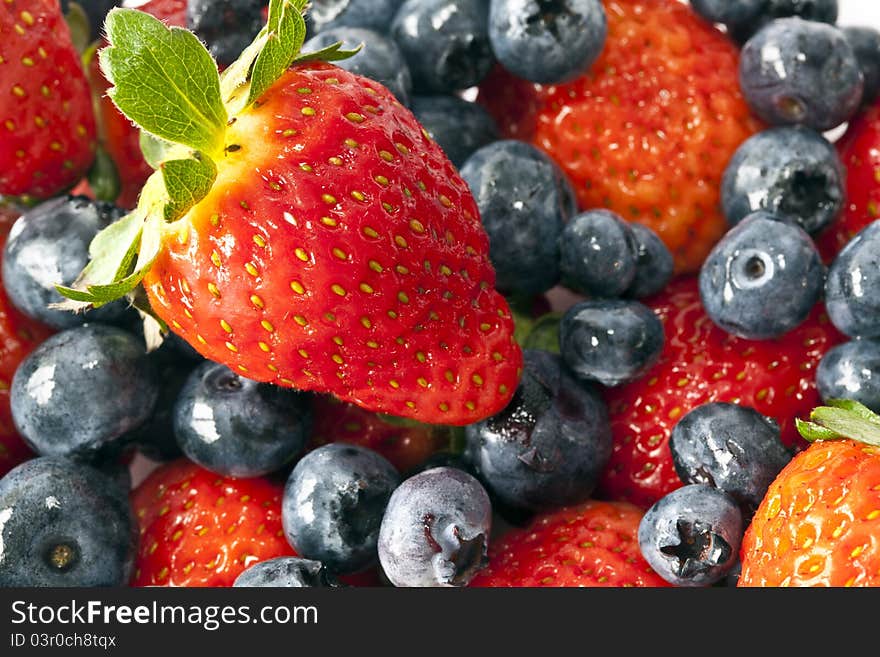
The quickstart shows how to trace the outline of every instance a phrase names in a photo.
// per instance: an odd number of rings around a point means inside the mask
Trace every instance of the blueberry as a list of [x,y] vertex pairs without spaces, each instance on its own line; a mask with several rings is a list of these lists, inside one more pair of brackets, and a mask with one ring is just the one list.
[[638,260],[638,245],[628,223],[611,211],[600,209],[581,213],[571,219],[565,226],[559,238],[560,270],[563,283],[570,288],[593,297],[611,298],[621,296],[631,285],[635,277]]
[[864,78],[863,105],[871,104],[880,92],[880,31],[870,27],[855,26],[841,28],[855,54]]
[[186,7],[187,28],[194,32],[207,46],[209,51],[221,67],[229,66],[252,41],[263,27],[262,11],[266,4],[265,0],[187,0]]
[[762,415],[752,408],[729,403],[708,403],[697,407],[680,419],[673,429],[669,444],[675,469],[684,484],[705,484],[721,489],[738,502],[745,513],[752,514],[763,498],[770,484],[792,457],[780,440],[780,429],[775,421]]
[[580,301],[566,311],[560,324],[560,352],[567,367],[580,378],[598,382],[606,386],[618,386],[638,379],[658,360],[664,344],[664,330],[661,322],[651,310],[637,301],[621,300]]
[[234,580],[233,587],[279,587],[292,588],[315,587],[335,587],[339,585],[334,576],[326,571],[322,563],[318,561],[296,557],[279,557],[256,563],[245,570]]
[[[743,43],[769,22],[779,18],[798,17],[810,21],[825,23],[832,25],[836,23],[838,15],[838,0],[760,0],[760,7],[757,14],[745,17],[740,21],[731,21],[728,25],[729,30],[736,41]],[[751,0],[734,0],[743,5]],[[716,3],[729,0],[707,0]]]
[[149,360],[142,344],[136,337],[118,328],[96,324],[88,324],[58,333],[39,345],[20,365],[14,376],[10,392],[12,416],[18,432],[38,454],[92,460],[119,450],[127,434],[134,431],[150,417],[158,397],[159,382],[153,365]]
[[224,365],[207,361],[191,372],[176,401],[173,413],[174,434],[181,449],[190,459],[209,470],[225,476],[240,477],[256,477],[277,471],[292,461],[303,449],[312,425],[307,397],[297,391],[243,378]]
[[25,314],[50,326],[60,329],[73,327],[88,321],[114,322],[124,317],[128,304],[122,299],[82,315],[49,307],[64,300],[54,287],[59,284],[71,285],[89,261],[89,245],[98,232],[123,216],[124,210],[107,203],[93,201],[84,197],[69,197],[49,200],[29,210],[18,219],[10,232],[3,256],[2,271],[3,284],[11,302]]
[[488,73],[494,62],[488,35],[488,0],[406,0],[397,12],[391,25],[390,32],[402,50],[409,66],[415,89],[421,94],[448,93],[469,88],[479,83]]
[[340,41],[345,49],[351,50],[363,44],[362,49],[353,57],[335,62],[337,66],[353,73],[378,81],[389,89],[403,105],[409,104],[412,83],[409,69],[399,47],[390,38],[372,30],[362,28],[341,26],[325,30],[305,43],[302,49],[304,53],[318,51]]
[[545,352],[528,350],[524,352],[524,372],[514,396],[505,409],[495,416],[466,427],[466,456],[487,488],[496,498],[509,507],[530,511],[539,511],[586,500],[593,492],[611,454],[612,439],[607,410],[599,395],[586,385],[576,380],[563,368],[559,356]]
[[764,210],[786,220],[795,222],[809,233],[816,233],[834,221],[842,209],[845,201],[845,173],[835,148],[821,135],[804,127],[780,127],[761,132],[746,140],[736,151],[725,169],[722,181],[721,195],[722,209],[729,223],[734,225],[753,212]]
[[400,481],[397,471],[387,460],[376,452],[359,446],[337,443],[332,443],[312,451],[299,461],[288,478],[282,504],[283,525],[289,542],[301,556],[321,561],[332,572],[357,572],[375,563],[380,524],[390,496]]
[[777,220],[767,213],[759,212],[748,217],[728,232],[710,253],[701,270],[699,278],[700,295],[706,311],[714,323],[729,333],[748,339],[761,340],[780,336],[802,323],[821,296],[825,270],[815,245],[807,233],[797,225]]
[[480,148],[462,165],[461,174],[473,193],[490,243],[490,258],[496,272],[496,287],[505,294],[534,295],[550,289],[559,279],[559,238],[565,221],[572,215],[575,205],[573,191],[564,174],[550,158],[531,145],[516,140],[502,140]]
[[791,124],[802,124],[820,131],[829,130],[848,120],[860,106],[864,83],[858,60],[843,32],[830,25],[794,18],[785,18],[770,22],[747,42],[741,51],[739,71],[740,84],[744,95],[751,108],[766,122],[774,125]]
[[489,36],[494,54],[504,67],[518,77],[538,83],[560,83],[574,79],[588,69],[603,50],[607,34],[607,20],[601,0],[490,0],[489,19]]
[[659,500],[646,512],[640,523],[638,533],[639,546],[645,559],[660,576],[676,586],[708,586],[725,578],[735,565],[745,528],[741,512],[735,501],[723,491],[706,485],[694,484],[677,489]]
[[415,116],[432,138],[443,150],[456,167],[461,167],[469,156],[478,149],[497,140],[499,136],[498,128],[492,116],[480,105],[465,100],[456,96],[417,96],[412,99],[411,108]]
[[816,378],[817,386],[823,400],[846,399],[857,401],[868,407],[876,413],[880,413],[880,340],[855,340],[834,347],[824,355],[817,369]]
[[403,0],[312,0],[309,11],[306,16],[312,33],[318,33],[338,27],[359,27],[385,33]]
[[669,249],[654,231],[647,227],[633,222],[629,226],[635,240],[637,265],[634,279],[626,291],[627,296],[635,298],[643,298],[657,293],[664,289],[674,273],[674,259]]
[[0,587],[119,587],[127,585],[132,570],[137,540],[136,526],[130,512],[127,493],[108,478],[93,468],[60,458],[38,457],[19,465],[0,480]]
[[710,22],[728,25],[742,25],[755,19],[766,5],[768,0],[689,0],[695,12]]
[[833,324],[842,332],[851,337],[880,338],[880,219],[870,224],[857,234],[837,256],[830,267],[825,290],[827,312]]
[[474,477],[458,469],[441,467],[425,471],[406,479],[392,494],[382,520],[378,545],[379,558],[385,574],[395,587],[410,587],[465,586],[487,563],[487,550],[491,527],[491,506],[487,493]]

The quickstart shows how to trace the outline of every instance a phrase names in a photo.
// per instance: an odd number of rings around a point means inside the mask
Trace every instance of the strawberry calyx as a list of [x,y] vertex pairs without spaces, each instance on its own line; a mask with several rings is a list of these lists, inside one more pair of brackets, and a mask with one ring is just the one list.
[[73,285],[55,287],[66,300],[55,306],[77,312],[101,306],[127,295],[130,299],[161,251],[164,235],[186,230],[188,211],[209,194],[217,176],[217,162],[235,145],[226,143],[227,126],[253,103],[294,63],[305,61],[337,61],[354,55],[358,50],[346,51],[339,42],[317,52],[299,53],[306,36],[304,14],[308,0],[270,0],[267,24],[233,64],[220,75],[217,65],[202,42],[191,31],[178,27],[169,27],[151,15],[134,9],[116,8],[109,12],[104,26],[109,45],[99,52],[99,64],[111,86],[107,93],[119,110],[141,129],[141,144],[145,159],[155,171],[143,186],[136,209],[97,235],[90,246],[90,261]]
[[880,447],[880,416],[864,405],[854,400],[827,400],[828,405],[815,408],[810,415],[810,421],[796,420],[797,427],[802,437],[811,442],[819,441],[848,439],[868,445]]

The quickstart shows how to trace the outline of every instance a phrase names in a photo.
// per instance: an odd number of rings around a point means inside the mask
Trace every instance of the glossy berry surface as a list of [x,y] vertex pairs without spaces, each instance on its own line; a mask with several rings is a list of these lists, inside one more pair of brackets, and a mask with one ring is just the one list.
[[710,22],[728,25],[741,25],[754,19],[767,4],[767,0],[690,0],[691,7],[701,16]]
[[318,33],[338,27],[358,27],[384,32],[388,30],[395,13],[404,0],[314,0],[311,4],[311,9],[307,15],[307,20],[312,33]]
[[461,168],[461,175],[470,188],[479,209],[483,225],[489,237],[490,255],[496,274],[496,287],[504,293],[537,294],[552,287],[559,278],[559,247],[557,241],[562,231],[564,222],[573,214],[574,206],[573,192],[563,173],[551,159],[533,146],[516,140],[503,140],[485,146],[471,155]]
[[880,221],[874,221],[856,235],[853,239],[835,259],[829,268],[825,289],[826,304],[830,319],[840,331],[851,337],[874,338],[880,337]]
[[235,580],[232,587],[273,587],[294,588],[339,586],[334,577],[328,573],[321,562],[297,557],[278,557],[257,563],[244,570]]
[[751,514],[762,500],[769,485],[791,458],[791,454],[781,442],[778,423],[749,407],[729,403],[715,402],[699,406],[685,415],[672,430],[669,445],[677,474],[685,484],[703,484],[720,489],[732,497],[746,513]]
[[575,215],[565,226],[559,239],[561,281],[568,287],[591,297],[612,298],[620,296],[633,284],[638,264],[638,244],[628,224],[616,214],[607,210],[594,210]]
[[389,498],[399,482],[399,473],[386,459],[374,451],[354,445],[330,444],[310,452],[297,463],[286,483],[282,508],[283,527],[289,541],[299,554],[307,558],[321,561],[330,571],[346,573],[360,571],[376,562],[380,524]]
[[44,456],[65,456],[88,461],[119,450],[127,440],[126,434],[137,428],[150,417],[157,399],[159,384],[156,373],[146,355],[143,343],[129,333],[117,328],[98,324],[89,324],[58,333],[44,342],[21,363],[12,382],[11,399],[13,420],[20,434],[37,453]]
[[659,358],[664,342],[664,330],[661,322],[650,309],[636,301],[617,300],[579,302],[567,310],[560,323],[560,353],[567,367],[581,379],[598,382],[606,386],[617,386],[636,380],[648,370]]
[[308,399],[297,391],[257,382],[242,377],[223,365],[207,361],[192,371],[178,396],[174,409],[174,432],[180,448],[191,460],[218,474],[236,477],[255,477],[277,471],[289,463],[302,452],[311,429],[311,417]]
[[867,105],[873,103],[880,91],[880,31],[871,27],[861,26],[847,26],[841,28],[853,51],[858,61],[864,81],[862,104]]
[[476,573],[485,566],[491,526],[491,505],[487,493],[473,476],[455,468],[441,467],[421,472],[405,480],[392,494],[382,520],[379,536],[378,551],[382,568],[393,585],[400,587],[466,586]]
[[417,96],[413,98],[410,106],[414,114],[433,140],[437,142],[455,166],[461,167],[470,155],[480,148],[499,139],[499,132],[495,121],[483,106],[465,100],[453,95],[440,95],[438,96]]
[[63,302],[63,298],[55,289],[56,285],[71,285],[89,261],[89,245],[98,232],[123,216],[124,210],[111,204],[70,196],[49,200],[25,212],[14,225],[7,240],[3,257],[3,282],[9,298],[22,312],[39,321],[58,329],[74,327],[86,321],[110,322],[121,319],[127,309],[126,301],[120,300],[83,314],[52,308],[51,304]]
[[720,490],[704,484],[694,484],[677,489],[661,499],[648,510],[640,523],[638,535],[640,550],[645,558],[658,574],[676,586],[708,586],[724,578],[735,565],[745,527],[740,509],[732,498]]
[[209,51],[217,61],[219,66],[224,67],[232,63],[251,42],[263,26],[262,12],[267,3],[266,0],[187,0],[186,9],[186,19],[187,27],[206,43]]
[[729,232],[712,251],[704,264],[699,278],[701,298],[708,314],[716,324],[729,333],[748,339],[757,340],[781,336],[803,322],[821,297],[825,273],[819,254],[809,235],[800,226],[779,221],[767,213],[759,212],[746,218]]
[[606,407],[596,391],[575,379],[563,366],[558,356],[546,352],[526,350],[525,369],[519,386],[510,404],[498,415],[466,428],[466,456],[489,491],[507,507],[534,512],[585,501],[594,490],[611,453],[611,436]]
[[670,281],[674,272],[674,259],[668,248],[654,231],[642,224],[632,223],[630,227],[636,246],[636,270],[635,275],[625,294],[630,297],[643,298],[660,292]]
[[822,358],[816,373],[817,385],[823,400],[845,399],[854,400],[863,404],[875,412],[880,414],[880,340],[855,340],[834,347]]
[[0,564],[0,587],[120,587],[126,584],[131,573],[137,536],[124,489],[96,470],[65,459],[38,457],[19,465],[0,480],[0,544],[3,548]]
[[801,124],[819,131],[829,130],[848,120],[858,108],[861,102],[864,82],[858,60],[844,34],[835,27],[822,23],[795,18],[785,18],[768,23],[743,46],[740,62],[740,82],[743,93],[752,109],[765,121],[771,124]]
[[[782,18],[799,17],[807,21],[819,22],[832,25],[836,23],[838,15],[838,0],[760,0],[760,5],[757,12],[739,22],[728,25],[733,37],[738,41],[743,43],[761,28],[771,21]],[[712,2],[724,2],[727,0],[708,0]],[[742,5],[751,0],[739,0]]]
[[815,233],[833,222],[843,209],[846,200],[845,183],[846,174],[835,149],[823,136],[809,129],[800,127],[780,127],[760,132],[742,144],[727,165],[724,173],[721,200],[725,216],[731,225],[735,225],[751,213],[762,210],[798,224],[809,233]]
[[491,0],[489,4],[489,36],[493,52],[499,61],[507,70],[524,79],[540,83],[557,83],[571,80],[586,71],[599,55],[604,45],[607,32],[607,21],[601,0],[573,0],[557,3],[534,0]]

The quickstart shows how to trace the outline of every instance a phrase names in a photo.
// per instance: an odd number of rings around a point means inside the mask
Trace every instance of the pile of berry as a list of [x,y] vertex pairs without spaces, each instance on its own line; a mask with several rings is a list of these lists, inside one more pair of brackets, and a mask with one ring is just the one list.
[[4,0],[0,5],[0,231],[3,235],[0,340],[0,586],[879,586],[880,582],[880,112],[880,32],[866,28],[837,28],[837,0],[567,0],[313,0],[193,0],[63,3],[53,0]]

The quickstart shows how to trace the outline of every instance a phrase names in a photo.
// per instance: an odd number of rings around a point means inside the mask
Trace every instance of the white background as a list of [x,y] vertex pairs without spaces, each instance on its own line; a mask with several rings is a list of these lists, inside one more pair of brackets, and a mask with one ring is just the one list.
[[838,22],[840,26],[859,25],[872,25],[880,29],[880,0],[839,0],[839,4],[840,10]]

